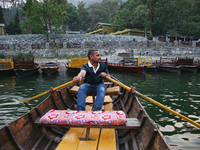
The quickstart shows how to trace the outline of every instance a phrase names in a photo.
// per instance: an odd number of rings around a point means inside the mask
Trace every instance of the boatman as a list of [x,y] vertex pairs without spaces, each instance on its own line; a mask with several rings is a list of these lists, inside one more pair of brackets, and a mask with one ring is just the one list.
[[87,95],[92,94],[96,94],[96,99],[94,104],[93,111],[98,111],[102,109],[103,104],[107,88],[104,84],[104,82],[103,78],[107,76],[110,77],[107,67],[104,62],[100,62],[101,60],[101,56],[98,50],[91,50],[88,53],[89,62],[87,63],[81,67],[81,70],[78,75],[73,78],[73,82],[76,83],[80,81],[85,77],[84,82],[80,87],[78,91],[77,106],[77,110],[82,111],[86,110],[85,109],[85,100]]

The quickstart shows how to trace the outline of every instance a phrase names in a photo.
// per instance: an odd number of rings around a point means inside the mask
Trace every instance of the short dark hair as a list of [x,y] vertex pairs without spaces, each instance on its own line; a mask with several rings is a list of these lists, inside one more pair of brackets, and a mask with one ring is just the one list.
[[97,50],[92,50],[94,49],[90,50],[89,49],[88,55],[88,59],[90,59],[90,55],[93,55],[95,51],[99,51]]

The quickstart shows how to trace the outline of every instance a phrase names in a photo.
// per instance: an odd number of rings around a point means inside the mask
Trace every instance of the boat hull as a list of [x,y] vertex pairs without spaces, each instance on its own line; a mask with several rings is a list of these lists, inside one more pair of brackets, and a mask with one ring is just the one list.
[[186,65],[182,66],[182,71],[190,72],[195,73],[197,73],[198,69],[199,71],[199,66],[193,66]]
[[81,69],[81,67],[67,67],[67,71],[71,72],[72,73],[79,73]]
[[180,74],[181,72],[182,67],[178,66],[159,66],[158,69],[159,71],[163,71],[175,73]]
[[17,69],[14,69],[15,74],[19,77],[24,77],[30,75],[31,75],[38,72],[39,66],[36,66],[38,67],[27,69],[19,69],[21,68]]
[[13,75],[14,73],[14,69],[0,69],[0,75]]
[[153,72],[157,72],[158,71],[158,67],[156,66],[147,66],[147,67],[146,71]]
[[124,65],[123,67],[123,64],[111,63],[107,63],[107,66],[109,70],[116,70],[123,71],[134,72],[141,73],[145,73],[146,69],[146,66],[130,66]]
[[57,63],[49,62],[50,63],[45,63],[40,65],[40,68],[42,71],[43,72],[46,74],[50,75],[58,71],[59,67]]
[[[43,126],[41,127],[34,123],[36,120],[47,112],[52,109],[63,110],[69,109],[74,110],[76,109],[76,100],[74,96],[68,91],[72,88],[74,84],[73,84],[54,92],[38,105],[28,112],[16,120],[8,124],[1,129],[0,130],[0,149],[5,150],[12,149],[10,150],[20,149],[24,149],[28,150],[35,149],[54,149],[58,146],[62,139],[68,132],[71,128],[61,127],[57,127],[54,125],[50,127]],[[144,149],[152,149],[156,150],[165,149],[171,149],[167,143],[162,134],[158,129],[153,123],[145,110],[141,105],[137,97],[132,93],[124,88],[120,87],[121,95],[112,96],[112,100],[113,110],[123,110],[128,118],[136,118],[140,120],[142,125],[139,129],[115,129],[116,147],[120,150],[127,149],[132,150],[137,146],[139,150]],[[107,87],[116,86],[115,84],[108,84]],[[79,127],[75,130],[81,130]]]

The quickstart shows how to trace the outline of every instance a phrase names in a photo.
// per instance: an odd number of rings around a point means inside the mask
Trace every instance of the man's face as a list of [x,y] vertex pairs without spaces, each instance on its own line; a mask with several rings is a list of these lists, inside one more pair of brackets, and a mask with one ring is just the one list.
[[91,60],[96,63],[99,63],[101,59],[101,55],[100,55],[99,51],[95,51],[93,54],[92,56],[91,54]]

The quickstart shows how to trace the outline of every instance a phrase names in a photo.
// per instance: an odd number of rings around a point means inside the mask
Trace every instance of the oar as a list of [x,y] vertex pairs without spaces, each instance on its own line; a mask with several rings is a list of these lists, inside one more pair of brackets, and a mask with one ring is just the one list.
[[[21,102],[23,102],[23,103],[34,99],[44,95],[48,93],[49,93],[49,91],[45,91],[45,92],[39,94],[31,98],[27,99]],[[57,87],[53,88],[53,92],[54,91],[61,88],[71,84],[74,82],[72,81],[70,81]]]
[[[188,122],[194,125],[199,128],[200,128],[200,124],[194,121],[179,113],[169,108],[154,100],[142,94],[135,90],[134,89],[134,93],[149,101],[154,104],[168,111],[177,116],[178,116]],[[122,83],[110,78],[111,77],[108,77],[106,76],[107,79],[115,83],[129,91],[131,90],[131,88],[127,86]]]

